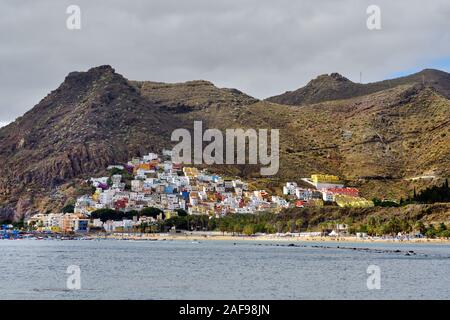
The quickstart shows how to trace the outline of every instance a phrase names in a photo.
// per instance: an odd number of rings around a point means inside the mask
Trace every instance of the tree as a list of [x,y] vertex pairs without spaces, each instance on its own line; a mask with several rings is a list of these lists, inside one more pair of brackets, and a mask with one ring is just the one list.
[[36,221],[30,221],[30,223],[28,225],[28,230],[35,230],[36,228]]
[[351,217],[347,217],[344,219],[344,223],[348,226],[351,226],[354,222],[353,218]]
[[61,209],[62,214],[63,213],[73,213],[75,208],[73,204],[69,204],[65,206]]
[[238,222],[234,224],[233,227],[233,232],[238,233],[236,234],[241,234],[243,230],[243,226],[239,223]]
[[404,220],[400,220],[399,224],[399,228],[401,232],[410,232],[412,228],[410,223],[408,222],[410,221]]
[[147,222],[143,222],[145,223],[141,223],[139,226],[140,231],[141,233],[145,233],[148,226],[149,226]]
[[417,221],[414,226],[414,229],[422,234],[424,234],[426,232],[426,228],[422,221]]
[[400,220],[396,217],[391,217],[389,221],[387,223],[385,227],[386,234],[387,233],[392,233],[396,234],[402,231],[403,231]]
[[216,219],[212,218],[208,220],[208,225],[207,223],[208,229],[209,230],[215,230],[217,227],[217,223]]
[[295,223],[296,227],[298,232],[301,232],[301,229],[303,225],[304,221],[300,218],[296,220]]
[[178,215],[178,216],[183,217],[188,215],[188,213],[183,209],[177,209],[176,211]]
[[248,236],[253,235],[255,233],[254,226],[253,224],[248,224],[246,225],[245,225],[243,229],[243,233]]
[[426,236],[430,238],[432,238],[436,237],[437,233],[433,225],[431,224],[430,224],[425,233]]
[[[378,198],[373,198],[372,200],[375,206],[386,207],[399,207],[400,204],[395,202],[396,201],[386,200],[381,200]],[[402,200],[401,198],[400,203],[403,203],[403,199]]]
[[105,222],[108,220],[113,220],[115,221],[122,220],[123,217],[123,213],[117,212],[113,209],[103,208],[104,209],[99,209],[92,212],[91,213],[91,218],[94,219],[99,219],[103,222]]
[[170,218],[165,220],[164,222],[164,226],[169,227],[174,227],[177,229],[182,229],[187,230],[187,217],[174,216]]
[[22,230],[24,229],[26,225],[24,221],[24,219],[22,219],[14,223],[13,224],[14,228],[20,229]]
[[156,223],[152,223],[154,224],[150,225],[150,230],[153,234],[154,233],[160,232],[161,228],[162,227],[158,224]]
[[228,225],[227,221],[226,220],[222,218],[219,223],[219,229],[222,233],[223,234],[227,231],[228,231],[229,226]]
[[136,216],[137,217],[141,216],[140,215],[139,212],[136,210],[132,210],[125,213],[125,214],[128,219],[134,219],[132,218]]
[[447,230],[447,227],[446,226],[442,221],[439,225],[437,232],[438,231],[440,233],[446,230]]
[[153,217],[155,220],[158,216],[158,215],[162,214],[162,217],[164,220],[165,216],[162,210],[157,208],[151,207],[146,207],[140,211],[140,215],[142,216]]
[[369,229],[367,224],[361,224],[359,227],[359,232],[368,233],[369,235]]
[[289,220],[287,223],[287,228],[288,232],[294,232],[295,225],[295,221],[293,220]]
[[450,200],[450,189],[448,185],[448,179],[446,179],[446,181],[440,186],[432,186],[420,191],[419,193],[415,195],[414,199],[416,202],[423,203],[447,202],[449,202]]
[[264,227],[267,233],[271,234],[276,232],[276,227],[272,224],[268,222],[269,223],[266,223]]
[[279,233],[283,232],[283,231],[285,224],[283,221],[277,221],[275,225],[276,227],[277,232]]
[[439,236],[442,237],[446,238],[450,238],[450,231],[448,228],[447,230],[440,232]]
[[117,175],[119,174],[122,175],[125,173],[126,173],[126,171],[115,167],[116,168],[112,168],[110,171],[110,176]]

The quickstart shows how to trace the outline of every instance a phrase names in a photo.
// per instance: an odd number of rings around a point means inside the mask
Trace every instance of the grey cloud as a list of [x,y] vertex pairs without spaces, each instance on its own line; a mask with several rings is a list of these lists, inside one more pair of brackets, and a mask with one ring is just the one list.
[[[341,1],[255,0],[222,0],[94,1],[27,1],[7,0],[0,3],[0,73],[0,121],[9,121],[24,113],[58,85],[70,71],[87,69],[95,65],[109,64],[129,79],[175,82],[197,79],[209,80],[222,87],[234,87],[257,97],[262,98],[297,88],[321,73],[339,72],[355,81],[359,80],[359,71],[363,72],[365,82],[380,80],[392,74],[450,56],[450,5],[447,0],[430,0],[425,7],[421,0],[387,1],[345,0]],[[66,9],[69,4],[79,4],[82,14],[82,29],[75,31],[65,29]],[[366,27],[366,7],[374,3],[381,7],[382,31],[369,31]]]

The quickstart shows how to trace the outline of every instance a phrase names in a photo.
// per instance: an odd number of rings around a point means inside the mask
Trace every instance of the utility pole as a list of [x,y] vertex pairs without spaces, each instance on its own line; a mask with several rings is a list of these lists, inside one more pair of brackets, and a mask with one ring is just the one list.
[[360,70],[360,84],[362,84],[362,73]]

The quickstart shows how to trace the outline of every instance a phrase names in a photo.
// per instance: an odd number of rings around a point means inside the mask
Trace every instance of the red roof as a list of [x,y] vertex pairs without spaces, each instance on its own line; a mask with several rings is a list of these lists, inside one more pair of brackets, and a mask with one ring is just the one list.
[[295,207],[303,207],[305,203],[305,201],[297,200],[295,205],[297,206]]
[[359,194],[359,190],[355,188],[350,188],[346,187],[348,188],[331,188],[326,190],[326,192],[337,194],[353,196],[357,197]]

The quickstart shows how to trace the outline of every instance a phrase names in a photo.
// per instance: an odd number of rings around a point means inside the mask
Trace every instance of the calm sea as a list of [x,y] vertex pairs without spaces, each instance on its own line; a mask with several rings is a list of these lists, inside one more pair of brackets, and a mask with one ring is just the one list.
[[[349,243],[343,244],[305,243],[303,247],[290,247],[285,244],[230,241],[138,241],[116,240],[85,241],[33,240],[0,240],[0,299],[7,299],[450,299],[450,245],[429,244],[381,244]],[[78,266],[80,271],[81,290],[67,290],[67,268],[72,265]],[[380,268],[380,289],[369,290],[367,286],[367,269],[371,264]],[[350,248],[366,248],[370,250],[355,250]]]

